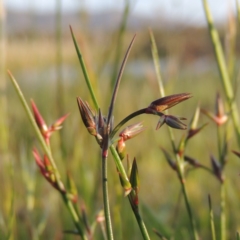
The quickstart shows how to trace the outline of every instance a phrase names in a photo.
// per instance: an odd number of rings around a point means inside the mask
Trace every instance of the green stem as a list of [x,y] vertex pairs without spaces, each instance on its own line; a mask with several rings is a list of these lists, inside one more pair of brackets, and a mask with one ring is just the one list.
[[209,29],[210,34],[218,66],[222,82],[223,87],[225,91],[225,94],[227,98],[234,126],[239,147],[240,145],[240,133],[239,120],[239,116],[237,107],[236,102],[234,99],[234,94],[229,75],[227,68],[226,62],[224,56],[223,50],[221,44],[218,33],[215,27],[214,26],[210,10],[208,5],[207,0],[203,0],[204,7]]
[[165,96],[165,94],[163,82],[161,75],[160,61],[159,58],[158,50],[156,44],[156,43],[152,30],[149,30],[151,41],[151,50],[154,64],[156,73],[157,80],[159,88],[160,96],[163,97]]
[[[103,199],[104,209],[106,225],[107,233],[108,240],[112,240],[114,239],[113,236],[111,219],[109,202],[108,189],[107,163],[107,157],[108,153],[107,146],[103,146],[102,155],[102,183]],[[108,135],[105,141],[108,142]],[[108,144],[103,144],[106,145]]]
[[72,201],[68,198],[66,193],[62,193],[62,198],[71,216],[75,226],[78,231],[79,235],[81,236],[83,240],[87,240],[87,238],[85,234],[83,232],[82,228],[80,224],[80,218],[76,210],[73,205]]
[[221,185],[221,218],[220,216],[221,222],[221,240],[225,240],[227,239],[226,236],[226,221],[225,206],[225,183],[224,181]]
[[185,202],[185,203],[189,217],[190,221],[191,227],[193,238],[194,240],[198,240],[198,235],[196,229],[195,224],[192,213],[189,200],[188,197],[187,191],[185,185],[185,180],[183,175],[184,163],[182,159],[177,155],[176,156],[177,158],[178,172],[181,185],[184,198]]
[[185,186],[185,184],[182,180],[181,183],[183,193],[186,206],[190,220],[192,232],[193,236],[195,240],[198,240],[198,237],[196,229],[195,224],[192,213],[190,205],[188,198],[188,196]]
[[149,114],[156,115],[160,117],[162,117],[164,114],[162,112],[158,112],[154,110],[146,108],[142,108],[144,109],[137,110],[137,111],[132,113],[126,117],[118,124],[117,125],[112,131],[110,135],[110,139],[112,139],[118,130],[126,123],[133,118],[139,115],[144,114]]
[[121,175],[121,178],[123,182],[125,192],[127,192],[131,189],[131,185],[129,181],[128,177],[121,160],[114,146],[112,145],[111,144],[110,149],[112,154],[116,165],[120,175]]
[[210,195],[208,197],[209,207],[210,223],[211,228],[212,240],[216,240],[216,235],[214,221],[214,216],[212,208],[211,200]]
[[102,150],[102,184],[103,198],[104,210],[107,233],[107,236],[108,240],[114,240],[113,235],[111,219],[110,210],[109,198],[108,189],[108,180],[107,163],[108,151],[109,145],[109,141],[108,126],[107,126],[104,131],[105,131],[104,136]]
[[33,127],[37,137],[43,149],[46,154],[47,155],[56,175],[57,180],[56,178],[58,185],[60,182],[60,175],[58,171],[55,163],[51,153],[50,149],[42,135],[37,125],[29,107],[23,94],[17,82],[9,70],[8,73],[16,91],[19,97],[27,115],[30,122],[32,126]]
[[[118,169],[119,173],[121,174],[124,186],[125,191],[131,189],[131,185],[128,179],[128,177],[122,164],[122,162],[116,150],[112,144],[110,147],[110,149]],[[129,201],[136,219],[138,223],[140,230],[144,239],[144,240],[148,240],[150,239],[145,225],[143,220],[140,215],[138,210],[134,208],[131,204],[130,193],[128,196]]]
[[240,240],[240,236],[238,232],[236,234],[236,239],[239,240]]
[[[132,209],[136,219],[141,232],[144,240],[150,240],[150,238],[144,222],[138,210],[134,208],[133,207],[132,205]],[[130,204],[131,203],[130,196],[128,196],[129,200]]]

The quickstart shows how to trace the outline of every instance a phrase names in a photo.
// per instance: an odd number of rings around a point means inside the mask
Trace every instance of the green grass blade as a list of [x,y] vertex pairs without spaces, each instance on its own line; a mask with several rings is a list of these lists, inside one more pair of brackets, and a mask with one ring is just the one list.
[[58,178],[59,178],[59,174],[57,170],[56,165],[54,161],[51,153],[49,148],[46,143],[35,121],[34,117],[31,111],[23,94],[17,82],[9,70],[8,73],[16,91],[23,106],[29,120],[31,124],[42,147],[44,151],[47,155],[53,167],[56,172]]
[[80,51],[77,43],[72,29],[70,25],[70,29],[72,37],[74,44],[78,57],[83,73],[86,83],[92,99],[96,110],[100,109],[99,108],[99,105],[95,96],[93,88],[89,78],[87,70],[81,53]]
[[150,28],[149,32],[151,41],[151,50],[154,63],[157,79],[159,87],[160,96],[163,97],[165,96],[165,94],[163,82],[161,75],[161,69],[159,61],[158,48],[157,50],[156,42],[152,31]]
[[203,0],[203,3],[204,7],[209,30],[214,50],[218,66],[219,71],[221,78],[223,87],[228,101],[229,107],[231,110],[231,115],[233,120],[235,131],[237,138],[238,144],[240,147],[240,133],[239,120],[239,116],[237,107],[236,103],[234,99],[234,94],[227,67],[223,51],[218,33],[213,23],[212,17],[209,6],[207,0]]
[[130,5],[129,0],[125,0],[125,6],[122,18],[117,35],[116,44],[115,43],[116,49],[116,53],[114,61],[112,76],[111,82],[111,86],[113,89],[117,76],[118,68],[121,58],[122,49],[123,43],[123,38],[126,31],[126,27],[129,14],[130,10]]
[[112,97],[109,109],[108,117],[107,121],[107,125],[109,124],[112,116],[114,106],[116,99],[116,98],[120,83],[124,68],[128,57],[130,53],[130,51],[134,42],[136,36],[135,34],[127,50],[125,55],[121,66],[119,71],[117,79],[115,83],[115,85],[113,91]]

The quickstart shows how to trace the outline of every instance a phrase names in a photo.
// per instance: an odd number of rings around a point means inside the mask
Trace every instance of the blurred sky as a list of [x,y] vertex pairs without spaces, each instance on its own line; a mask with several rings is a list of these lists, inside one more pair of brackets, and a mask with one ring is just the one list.
[[[179,19],[184,22],[190,23],[192,25],[200,25],[205,24],[205,18],[203,10],[202,0],[131,0],[132,10],[131,14],[140,14],[150,18],[156,16],[163,15],[163,16],[173,20]],[[90,12],[97,12],[107,10],[116,9],[121,11],[123,8],[126,0],[117,0],[119,1],[111,0],[62,0],[62,7],[63,11],[73,11],[77,9],[83,9]],[[56,4],[57,0],[43,0],[39,1],[27,0],[3,0],[4,4],[7,9],[18,10],[24,10],[28,11],[30,9],[39,12],[54,11]],[[208,0],[210,6],[214,17],[214,21],[225,21],[228,15],[229,8],[236,12],[236,0]]]

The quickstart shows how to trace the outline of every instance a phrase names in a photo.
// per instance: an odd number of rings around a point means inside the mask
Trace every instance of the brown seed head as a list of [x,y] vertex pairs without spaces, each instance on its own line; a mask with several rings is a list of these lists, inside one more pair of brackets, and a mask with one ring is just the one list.
[[192,97],[193,96],[189,93],[182,93],[180,94],[176,94],[164,97],[156,100],[151,103],[148,108],[156,111],[161,112],[174,106],[179,103],[188,99]]
[[91,109],[88,103],[83,101],[80,97],[77,97],[77,101],[81,117],[84,124],[90,134],[96,136],[97,134],[96,130],[95,115]]

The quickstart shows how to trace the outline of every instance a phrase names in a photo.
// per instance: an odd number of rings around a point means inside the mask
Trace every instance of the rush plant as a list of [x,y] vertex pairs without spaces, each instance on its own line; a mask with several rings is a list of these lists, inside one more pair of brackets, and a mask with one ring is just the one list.
[[[119,123],[115,125],[113,115],[118,90],[125,65],[135,38],[133,38],[127,50],[118,74],[113,91],[107,115],[102,114],[102,110],[99,106],[89,79],[85,65],[74,36],[72,29],[71,30],[72,36],[89,91],[94,103],[94,111],[90,104],[77,96],[77,101],[82,121],[90,135],[94,136],[101,150],[102,175],[102,187],[104,216],[106,227],[107,239],[114,239],[109,200],[108,173],[107,166],[109,151],[111,152],[116,165],[116,172],[119,176],[120,183],[123,189],[124,196],[128,198],[131,208],[139,226],[143,239],[150,239],[149,235],[139,209],[139,177],[137,163],[135,157],[131,164],[127,157],[128,165],[127,170],[122,163],[126,157],[126,142],[141,133],[144,129],[143,123],[136,123],[123,127],[128,121],[142,114],[148,114],[157,116],[159,120],[156,129],[159,129],[164,123],[172,128],[185,130],[188,127],[181,121],[187,118],[165,114],[164,111],[190,98],[192,94],[186,93],[176,94],[164,97],[153,101],[147,106],[130,114],[122,119]],[[51,184],[53,188],[59,192],[69,212],[76,229],[66,232],[77,234],[83,239],[90,239],[94,236],[92,230],[87,226],[84,212],[81,215],[77,205],[78,199],[73,179],[67,174],[67,183],[63,181],[52,153],[50,139],[53,133],[61,128],[64,121],[69,114],[63,116],[50,126],[47,125],[35,103],[31,99],[32,113],[31,112],[22,92],[13,76],[9,70],[9,75],[28,116],[42,147],[41,153],[37,148],[33,148],[33,155],[43,177]],[[115,135],[119,132],[118,136]]]

